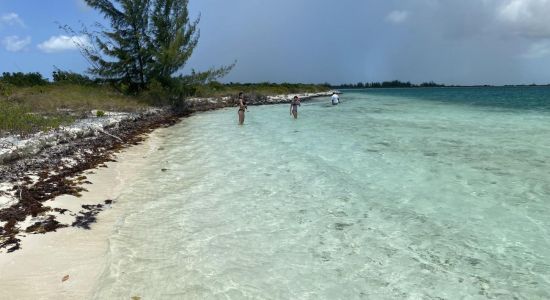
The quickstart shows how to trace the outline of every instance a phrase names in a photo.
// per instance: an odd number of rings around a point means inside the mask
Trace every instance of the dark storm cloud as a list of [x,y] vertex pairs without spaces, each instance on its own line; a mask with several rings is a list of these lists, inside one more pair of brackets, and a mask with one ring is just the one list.
[[[323,82],[350,82],[391,80],[396,79],[415,82],[432,81],[454,84],[477,84],[550,83],[550,0],[276,0],[190,0],[190,8],[194,17],[202,14],[199,45],[187,67],[200,70],[237,61],[237,66],[224,81]],[[20,0],[16,1],[0,0],[0,71],[39,71],[49,77],[54,66],[82,73],[89,66],[76,50],[63,48],[64,52],[44,52],[44,47],[37,47],[48,41],[66,40],[56,24],[68,24],[78,29],[80,22],[90,25],[97,21],[104,22],[99,14],[85,5],[83,0],[49,1]]]
[[200,45],[189,65],[200,68],[227,63],[236,59],[239,63],[226,81],[257,81],[346,82],[397,79],[417,82],[431,80],[448,83],[465,84],[481,83],[504,84],[511,83],[550,82],[550,71],[541,71],[541,65],[550,66],[550,23],[545,20],[550,13],[550,0],[471,0],[455,1],[421,0],[397,1],[358,0],[330,1],[303,1],[203,0],[191,2],[192,12],[202,12]]

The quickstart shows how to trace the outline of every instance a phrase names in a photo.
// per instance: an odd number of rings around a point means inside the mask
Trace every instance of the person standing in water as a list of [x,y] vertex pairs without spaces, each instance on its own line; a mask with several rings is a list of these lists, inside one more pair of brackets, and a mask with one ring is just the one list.
[[239,125],[243,125],[245,117],[245,112],[247,109],[247,104],[243,94],[243,92],[239,92],[238,96],[238,100],[237,103],[239,108],[238,111],[238,123]]
[[301,104],[298,96],[294,96],[293,100],[291,101],[290,108],[290,114],[294,116],[295,119],[297,119],[298,114],[297,109],[298,111],[298,106],[301,106]]
[[248,107],[246,104],[246,100],[244,99],[243,92],[240,92],[239,95],[239,111],[237,112],[239,115],[239,125],[243,125],[244,121],[244,111],[248,109]]
[[339,104],[340,100],[339,97],[336,92],[333,92],[333,94],[331,98],[332,105],[336,105]]

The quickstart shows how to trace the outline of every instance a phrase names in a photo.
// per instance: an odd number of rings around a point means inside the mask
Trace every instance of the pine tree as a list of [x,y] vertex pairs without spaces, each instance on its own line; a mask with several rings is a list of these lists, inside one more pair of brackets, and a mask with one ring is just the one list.
[[159,83],[165,87],[178,90],[186,90],[188,85],[200,84],[226,75],[234,65],[211,69],[204,72],[197,72],[193,69],[190,75],[180,75],[174,78],[174,74],[183,68],[197,45],[199,37],[198,25],[200,17],[193,21],[189,19],[188,0],[85,0],[89,6],[99,11],[109,22],[110,28],[102,27],[98,35],[84,30],[94,46],[80,45],[84,55],[92,65],[90,72],[98,77],[127,85],[131,92],[137,92],[147,88],[150,83]]
[[89,6],[98,10],[110,23],[110,29],[104,28],[99,35],[92,36],[96,51],[89,50],[84,52],[95,67],[90,69],[91,73],[103,78],[127,84],[131,90],[139,90],[144,88],[148,80],[148,69],[152,69],[150,65],[154,60],[151,56],[149,34],[150,9],[151,0],[85,0]]
[[151,34],[153,38],[151,46],[152,54],[155,62],[151,71],[151,76],[163,83],[170,79],[171,75],[182,68],[191,56],[198,42],[199,36],[198,25],[200,18],[192,22],[189,20],[188,0],[156,0],[151,17]]

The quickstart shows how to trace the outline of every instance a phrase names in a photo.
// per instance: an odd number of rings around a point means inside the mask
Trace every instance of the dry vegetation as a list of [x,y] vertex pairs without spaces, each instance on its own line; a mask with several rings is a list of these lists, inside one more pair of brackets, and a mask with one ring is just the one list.
[[[47,83],[31,86],[18,86],[0,81],[0,136],[10,133],[25,134],[46,130],[70,123],[78,118],[90,116],[91,110],[98,110],[101,117],[101,111],[123,111],[127,112],[140,111],[146,109],[154,104],[160,105],[166,102],[162,100],[170,95],[160,88],[161,92],[153,90],[143,92],[138,96],[134,96],[123,93],[108,85],[64,83]],[[328,91],[328,87],[323,85],[303,84],[275,84],[271,83],[249,84],[222,84],[215,81],[204,85],[198,85],[192,88],[194,97],[219,97],[238,94],[241,90],[247,94],[272,95]]]
[[109,87],[90,86],[69,84],[54,84],[45,86],[22,87],[14,89],[9,97],[2,97],[0,101],[32,107],[32,111],[44,113],[55,113],[61,110],[70,110],[74,112],[86,112],[95,109],[110,111],[133,111],[143,109],[148,106],[145,102],[133,97],[125,95]]
[[271,95],[277,95],[299,93],[312,93],[329,91],[330,89],[329,85],[307,84],[301,84],[283,83],[279,84],[273,83],[236,83],[222,84],[218,82],[213,82],[203,85],[197,86],[195,90],[195,96],[200,97],[218,97],[238,94],[241,91],[248,94]]
[[49,85],[26,87],[4,86],[0,95],[0,134],[12,133],[21,134],[27,134],[56,127],[73,122],[77,118],[89,115],[91,110],[110,111],[138,111],[148,108],[146,101],[133,97],[124,95],[109,87],[79,85],[69,84],[53,84]]

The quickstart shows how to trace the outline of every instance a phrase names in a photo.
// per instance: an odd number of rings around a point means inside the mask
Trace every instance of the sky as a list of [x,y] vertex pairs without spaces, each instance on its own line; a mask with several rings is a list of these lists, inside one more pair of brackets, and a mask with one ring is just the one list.
[[[285,0],[190,0],[189,9],[193,19],[200,15],[200,43],[182,72],[238,63],[223,82],[273,82],[336,83],[399,80],[417,83],[428,81],[450,84],[546,84],[550,82],[550,0]],[[89,66],[74,44],[86,42],[82,36],[69,34],[60,29],[59,25],[68,25],[78,30],[82,24],[90,26],[97,22],[107,24],[98,13],[85,5],[84,0],[0,0],[0,72],[40,72],[49,78],[54,67],[83,73]]]

